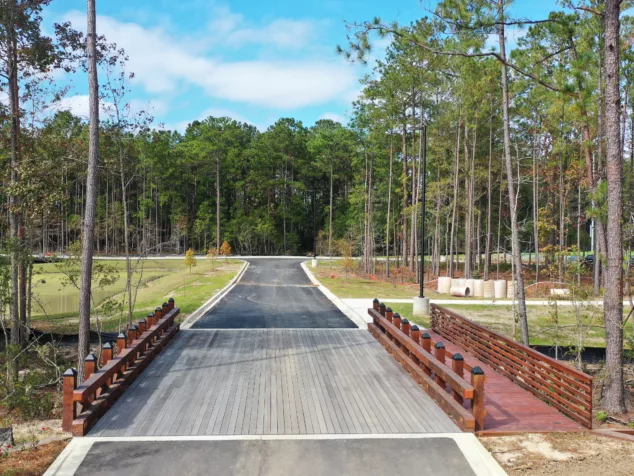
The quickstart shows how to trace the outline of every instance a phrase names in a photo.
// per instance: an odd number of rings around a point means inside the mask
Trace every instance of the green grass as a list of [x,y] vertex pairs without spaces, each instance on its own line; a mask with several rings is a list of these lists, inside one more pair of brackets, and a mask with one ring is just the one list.
[[[575,310],[568,307],[560,307],[558,313],[559,329],[557,333],[552,307],[546,306],[530,306],[528,310],[530,341],[531,345],[554,345],[556,340],[562,346],[576,345],[577,323]],[[513,338],[513,312],[511,306],[475,305],[443,306],[492,330]],[[605,332],[601,326],[602,314],[602,309],[599,307],[586,309],[582,312],[584,325],[588,327],[585,335],[584,346],[589,347],[605,347]],[[387,300],[386,305],[412,322],[425,327],[429,327],[429,319],[412,318],[413,304],[391,303]],[[632,328],[629,323],[625,331],[627,335],[633,336]],[[519,333],[519,327],[516,327],[516,333]]]
[[[240,262],[235,260],[216,260],[212,270],[212,263],[205,259],[199,259],[197,265],[190,270],[181,260],[149,260],[144,261],[142,271],[140,265],[133,276],[133,286],[140,281],[133,312],[134,319],[139,319],[172,296],[175,300],[183,317],[191,313],[225,286],[235,275],[240,268]],[[33,294],[33,305],[32,326],[40,330],[61,333],[77,333],[79,291],[72,286],[63,284],[64,275],[53,263],[35,267]],[[103,305],[106,300],[113,299],[121,303],[124,299],[125,279],[125,260],[109,260],[103,262],[117,268],[120,276],[115,283],[102,289],[94,289],[96,312],[92,312],[94,320],[98,315],[104,331],[114,331],[119,329],[121,324],[127,322],[127,313],[118,312],[108,315]]]
[[[377,297],[383,299],[393,298],[400,299],[409,299],[419,295],[419,285],[411,282],[401,282],[397,277],[392,281],[364,278],[352,273],[346,274],[341,260],[318,260],[318,268],[310,268],[318,280],[340,298],[372,298]],[[433,299],[464,299],[438,293],[425,287],[425,295]],[[472,300],[481,298],[468,298]]]

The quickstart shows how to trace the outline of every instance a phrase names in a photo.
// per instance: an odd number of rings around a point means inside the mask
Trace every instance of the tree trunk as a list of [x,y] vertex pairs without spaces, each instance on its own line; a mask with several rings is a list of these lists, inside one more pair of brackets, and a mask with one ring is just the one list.
[[83,382],[84,370],[84,361],[89,352],[92,272],[93,267],[94,235],[96,208],[98,168],[99,156],[99,97],[96,46],[96,0],[87,0],[87,42],[89,89],[89,111],[90,115],[89,134],[89,151],[86,187],[86,200],[83,224],[82,249],[82,263],[81,270],[79,338],[78,349],[78,380]]
[[471,250],[472,233],[471,220],[471,212],[473,204],[470,195],[471,186],[470,183],[470,157],[468,143],[468,126],[465,120],[464,135],[464,143],[465,177],[465,202],[466,206],[465,213],[465,233],[464,254],[465,258],[464,267],[464,277],[470,279],[472,276],[471,261],[472,263]]
[[216,237],[217,253],[220,253],[221,241],[221,220],[220,216],[221,208],[221,188],[220,179],[221,175],[220,164],[220,157],[217,153],[216,160],[216,220],[217,222]]
[[622,160],[620,136],[620,73],[619,69],[620,55],[620,0],[606,0],[604,17],[605,25],[605,99],[606,147],[607,213],[607,228],[610,232],[607,237],[607,261],[605,277],[604,315],[606,338],[606,366],[608,374],[605,385],[604,400],[604,408],[611,413],[625,413],[626,409],[624,395],[623,367],[623,277],[622,216],[623,207],[622,186]]
[[533,160],[533,178],[532,182],[533,188],[533,227],[534,241],[535,255],[536,277],[536,282],[539,282],[539,270],[540,266],[539,245],[539,197],[538,193],[539,181],[539,174],[536,154],[537,134],[535,130],[533,141],[533,154],[532,152]]
[[333,163],[331,157],[330,170],[330,185],[329,208],[329,226],[328,249],[328,253],[329,259],[332,255],[332,235],[333,213]]
[[393,154],[394,150],[393,145],[393,136],[391,131],[390,136],[389,174],[388,195],[387,210],[386,233],[386,277],[390,278],[390,224],[391,202],[392,187],[393,167]]
[[119,156],[120,178],[120,183],[122,196],[122,200],[124,225],[124,251],[126,259],[126,291],[128,295],[128,324],[131,325],[133,317],[132,292],[132,273],[129,249],[129,224],[128,213],[127,190],[125,179],[124,164],[121,150]]
[[458,196],[459,172],[459,161],[460,139],[460,134],[462,123],[459,115],[458,122],[458,128],[456,136],[455,170],[454,173],[454,186],[453,207],[451,224],[449,254],[448,276],[453,278],[454,274],[454,252],[456,220]]
[[403,220],[402,253],[402,265],[403,267],[407,266],[408,254],[408,249],[407,245],[408,241],[408,223],[407,210],[409,202],[408,199],[408,189],[407,185],[408,179],[407,139],[407,124],[405,120],[406,113],[404,110],[404,120],[402,132],[402,149],[403,171],[402,183],[403,187],[403,207],[402,216]]
[[[22,343],[22,331],[20,323],[19,268],[21,259],[19,229],[20,199],[12,192],[9,197],[9,222],[11,242],[11,293],[10,310],[12,330],[11,335],[11,343],[18,345]],[[18,81],[17,48],[16,32],[13,23],[14,19],[10,19],[8,23],[10,49],[7,53],[7,60],[9,83],[9,94],[11,117],[11,139],[10,182],[13,188],[19,184],[19,148],[18,144],[19,124],[19,98],[17,94]],[[17,378],[18,367],[16,362],[12,369],[15,378]]]
[[486,236],[484,270],[483,277],[485,281],[489,279],[489,271],[491,264],[492,229],[492,167],[493,145],[493,121],[492,102],[491,102],[489,126],[489,149],[488,172],[487,195],[487,211]]
[[[512,252],[515,269],[515,276],[518,294],[519,315],[522,340],[525,345],[529,345],[529,333],[525,299],[525,293],[522,266],[521,249],[519,237],[519,230],[517,216],[517,206],[515,192],[513,168],[510,147],[510,126],[509,107],[508,74],[506,62],[505,39],[505,29],[504,25],[501,21],[498,27],[498,34],[500,53],[502,60],[502,91],[504,134],[504,151],[508,181],[509,198],[511,221],[512,247]],[[500,20],[504,18],[504,0],[498,0],[498,12]]]

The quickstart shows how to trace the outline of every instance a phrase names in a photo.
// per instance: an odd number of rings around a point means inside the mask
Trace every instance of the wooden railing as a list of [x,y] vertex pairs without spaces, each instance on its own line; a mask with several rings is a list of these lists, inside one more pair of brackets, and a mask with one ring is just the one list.
[[575,421],[588,428],[592,428],[592,377],[504,336],[477,324],[445,308],[431,304],[431,326],[432,330],[466,351],[471,353],[481,361],[508,378],[522,388],[530,392]]
[[62,426],[65,431],[71,431],[74,436],[84,436],[94,424],[116,401],[124,391],[149,364],[160,351],[179,330],[179,324],[173,323],[180,310],[174,307],[174,300],[171,299],[145,318],[127,328],[126,332],[119,334],[116,344],[106,343],[103,347],[101,357],[102,368],[97,369],[97,359],[93,353],[85,359],[84,382],[77,386],[77,370],[69,369],[63,374],[63,413]]
[[[480,431],[484,429],[484,421],[486,413],[484,407],[484,393],[485,377],[481,367],[465,368],[464,360],[460,354],[448,355],[442,342],[436,342],[432,354],[432,342],[429,334],[420,331],[416,325],[410,325],[407,319],[402,319],[398,313],[394,314],[389,308],[375,300],[373,309],[367,310],[374,321],[368,325],[368,329],[377,339],[402,365],[425,390],[464,431]],[[470,382],[464,378],[465,369],[470,373]],[[447,365],[447,360],[451,360],[451,366]]]

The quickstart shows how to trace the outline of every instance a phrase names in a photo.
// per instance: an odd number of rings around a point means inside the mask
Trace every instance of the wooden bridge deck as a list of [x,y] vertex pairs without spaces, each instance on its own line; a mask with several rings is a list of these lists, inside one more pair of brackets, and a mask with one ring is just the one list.
[[486,376],[485,391],[485,406],[487,413],[485,420],[485,430],[479,434],[497,434],[527,432],[578,431],[586,429],[581,425],[569,418],[528,391],[523,389],[468,352],[453,344],[447,339],[428,329],[424,331],[429,333],[434,342],[439,341],[443,342],[448,353],[453,354],[458,352],[465,358],[465,363],[473,367],[478,366],[482,368]]
[[183,330],[174,341],[148,368],[91,431],[90,436],[146,436],[308,434],[375,434],[459,432],[458,427],[384,350],[367,331],[347,329],[251,329],[247,330]]

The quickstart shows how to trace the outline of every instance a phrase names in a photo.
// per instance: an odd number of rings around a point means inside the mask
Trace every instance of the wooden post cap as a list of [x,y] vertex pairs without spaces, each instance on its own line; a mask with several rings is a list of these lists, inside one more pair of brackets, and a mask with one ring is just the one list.
[[401,317],[399,313],[394,313],[393,318],[393,324],[398,327],[400,327],[401,319]]
[[464,361],[464,360],[463,356],[459,353],[455,353],[452,358],[452,360],[457,361]]
[[422,338],[425,339],[431,339],[431,337],[429,333],[425,332],[422,334]]
[[415,324],[413,326],[412,324],[411,330],[414,331],[419,331],[419,327]]
[[103,347],[105,349],[112,349],[113,347],[111,342],[106,342]]
[[484,375],[484,371],[478,366],[476,366],[472,368],[471,373],[473,375]]
[[73,368],[68,368],[63,374],[64,379],[66,379],[75,378],[77,375],[77,371]]
[[410,328],[410,324],[408,320],[406,319],[402,319],[401,324],[401,331],[407,335],[409,335]]
[[168,303],[174,303],[175,301],[173,297],[171,297],[170,299],[169,297]]
[[373,309],[376,311],[380,310],[379,309],[379,301],[376,297],[373,301]]
[[445,349],[445,346],[443,342],[437,342],[435,346],[436,349]]
[[175,305],[175,301],[174,298],[170,297],[168,301],[169,309],[170,310],[174,309]]
[[162,310],[162,308],[160,307],[156,307],[155,312],[161,312]]
[[166,302],[165,301],[162,305],[162,310],[165,310],[169,309],[169,304]]
[[386,308],[386,307],[385,303],[381,303],[379,306],[379,311],[382,316],[385,316]]

